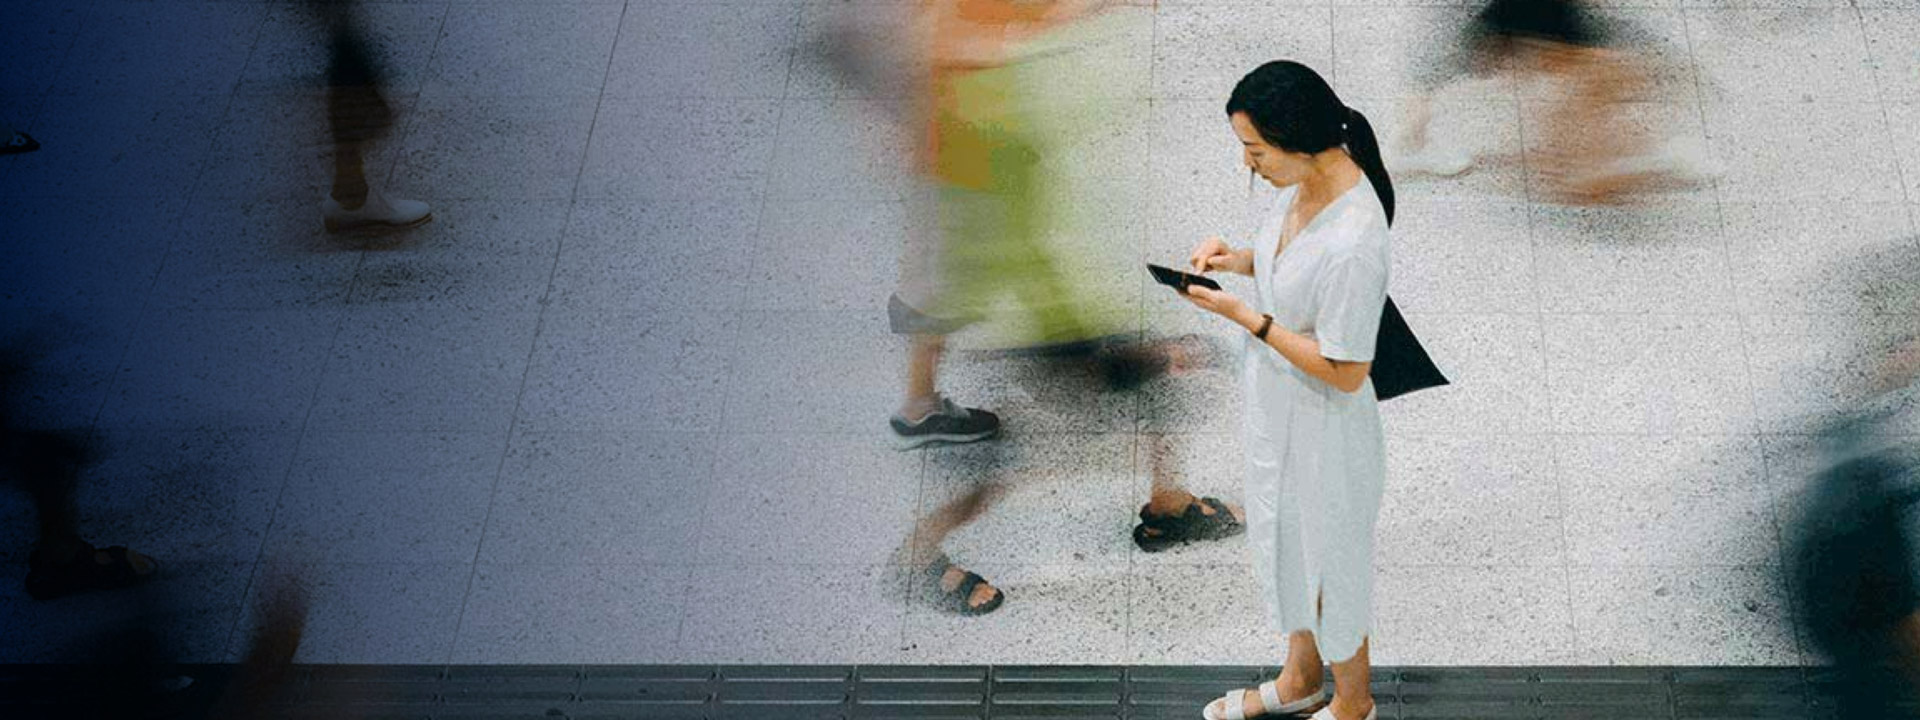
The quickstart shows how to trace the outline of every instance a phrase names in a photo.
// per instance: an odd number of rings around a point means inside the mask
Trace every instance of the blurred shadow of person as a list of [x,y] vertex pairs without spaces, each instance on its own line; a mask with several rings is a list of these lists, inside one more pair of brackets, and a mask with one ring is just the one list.
[[68,709],[72,716],[108,720],[155,720],[181,718],[204,720],[250,720],[272,717],[273,706],[287,699],[286,689],[298,680],[293,662],[305,630],[308,606],[307,591],[293,574],[265,570],[244,657],[234,666],[183,665],[179,661],[179,623],[195,599],[180,595],[180,587],[162,593],[163,582],[135,597],[137,613],[122,621],[111,621],[82,652],[94,661],[79,668],[91,673],[81,678],[85,689]]
[[25,428],[15,402],[31,389],[27,387],[28,355],[18,348],[0,348],[0,476],[7,476],[26,490],[34,507],[38,526],[37,542],[30,554],[26,590],[36,600],[51,600],[65,595],[126,587],[150,579],[159,567],[153,559],[124,546],[96,547],[80,537],[74,496],[79,475],[90,459],[90,447],[77,433]]
[[293,661],[305,632],[309,608],[308,593],[300,578],[290,573],[269,572],[263,581],[265,589],[259,602],[247,652],[207,714],[208,720],[248,720],[265,716],[268,708],[296,678]]
[[1637,98],[1653,81],[1653,60],[1632,49],[1588,11],[1583,0],[1493,0],[1477,15],[1439,63],[1430,64],[1420,79],[1427,89],[1408,103],[1405,128],[1388,160],[1392,170],[1449,176],[1465,172],[1474,162],[1473,150],[1460,137],[1432,138],[1432,98],[1443,86],[1465,77],[1505,73],[1511,77],[1545,79],[1560,96],[1550,103],[1543,149],[1545,192],[1556,201],[1571,204],[1615,203],[1636,192],[1668,185],[1697,182],[1714,174],[1704,146],[1681,138],[1652,137],[1630,128],[1620,104]]
[[431,208],[425,202],[388,197],[370,186],[364,160],[372,145],[385,136],[393,124],[393,112],[382,93],[383,75],[364,30],[356,0],[305,0],[307,8],[323,22],[328,52],[326,105],[333,150],[333,170],[330,194],[323,203],[323,221],[329,233],[376,232],[414,227],[431,220]]
[[[1890,342],[1865,344],[1869,373],[1862,401],[1816,424],[1815,440],[1820,460],[1799,515],[1787,527],[1789,584],[1807,637],[1836,664],[1839,718],[1914,717],[1915,711],[1896,712],[1896,703],[1912,701],[1915,688],[1920,688],[1920,566],[1916,566],[1916,502],[1920,502],[1920,449],[1913,446],[1912,434],[1920,425],[1920,332],[1908,328]],[[1895,256],[1880,256],[1872,266],[1879,280],[1920,278],[1920,253],[1910,249]],[[1886,297],[1884,282],[1867,291]]]

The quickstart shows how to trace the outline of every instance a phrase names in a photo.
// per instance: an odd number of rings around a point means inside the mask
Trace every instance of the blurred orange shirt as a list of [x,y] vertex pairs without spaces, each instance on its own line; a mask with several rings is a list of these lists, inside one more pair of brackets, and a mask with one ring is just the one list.
[[997,106],[1013,88],[988,83],[971,86],[963,93],[960,85],[972,74],[1003,65],[1011,26],[1038,23],[1054,7],[1054,1],[1022,2],[1015,0],[931,0],[926,9],[932,16],[927,26],[929,81],[925,133],[919,148],[919,165],[939,182],[977,189],[993,186],[991,160],[996,143],[982,124],[998,110]]

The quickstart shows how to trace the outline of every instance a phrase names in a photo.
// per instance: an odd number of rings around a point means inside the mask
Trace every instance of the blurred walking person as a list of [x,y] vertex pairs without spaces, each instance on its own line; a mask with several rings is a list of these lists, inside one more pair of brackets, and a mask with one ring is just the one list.
[[307,7],[321,19],[325,28],[328,53],[326,102],[330,133],[333,145],[332,187],[322,206],[325,229],[331,233],[369,232],[401,229],[419,225],[431,220],[431,208],[425,202],[388,197],[370,184],[364,161],[372,146],[389,132],[395,117],[382,91],[383,75],[362,24],[357,0],[305,0]]
[[1492,0],[1470,23],[1463,34],[1421,78],[1427,89],[1408,103],[1405,129],[1388,159],[1396,172],[1421,172],[1446,176],[1466,172],[1476,160],[1465,138],[1432,136],[1432,98],[1443,86],[1466,77],[1498,74],[1546,81],[1558,95],[1549,105],[1540,159],[1547,196],[1559,202],[1582,205],[1618,202],[1633,193],[1666,185],[1700,181],[1713,173],[1705,147],[1683,138],[1652,136],[1632,128],[1619,104],[1639,98],[1652,81],[1654,69],[1651,58],[1626,46],[1579,0]]
[[[1911,703],[1920,684],[1920,540],[1914,535],[1920,521],[1920,449],[1912,441],[1913,428],[1920,428],[1920,332],[1909,329],[1894,341],[1867,345],[1869,383],[1857,404],[1819,422],[1813,435],[1821,461],[1812,479],[1806,503],[1788,525],[1789,586],[1799,608],[1806,636],[1835,663],[1841,718],[1912,717],[1895,709],[1899,702]],[[1873,259],[1869,272],[1902,285],[1920,272],[1920,252],[1908,249]],[[1888,287],[1869,287],[1866,294],[1889,298]]]
[[37,538],[28,560],[29,570],[25,584],[28,594],[37,600],[50,600],[72,594],[115,589],[142,583],[157,574],[158,566],[154,559],[124,546],[95,547],[80,535],[75,495],[81,471],[91,459],[91,449],[78,433],[26,428],[15,403],[27,392],[27,356],[16,348],[0,349],[0,475],[23,487],[29,496],[36,514]]

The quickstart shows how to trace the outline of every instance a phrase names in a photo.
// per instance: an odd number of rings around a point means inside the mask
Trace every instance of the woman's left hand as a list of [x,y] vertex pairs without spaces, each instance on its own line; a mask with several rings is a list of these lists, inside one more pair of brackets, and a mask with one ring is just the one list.
[[1227,292],[1198,286],[1189,286],[1183,295],[1188,301],[1200,308],[1219,315],[1240,324],[1245,325],[1247,316],[1253,315],[1250,307],[1237,297]]

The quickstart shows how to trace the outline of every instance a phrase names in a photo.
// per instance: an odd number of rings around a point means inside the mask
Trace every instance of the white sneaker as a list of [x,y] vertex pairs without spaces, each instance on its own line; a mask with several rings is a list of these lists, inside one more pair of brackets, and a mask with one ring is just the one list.
[[347,209],[329,195],[323,204],[323,214],[326,231],[330,233],[342,233],[355,231],[400,229],[417,226],[431,219],[431,209],[429,205],[420,201],[397,199],[390,200],[376,193],[369,193],[367,200],[360,208]]

